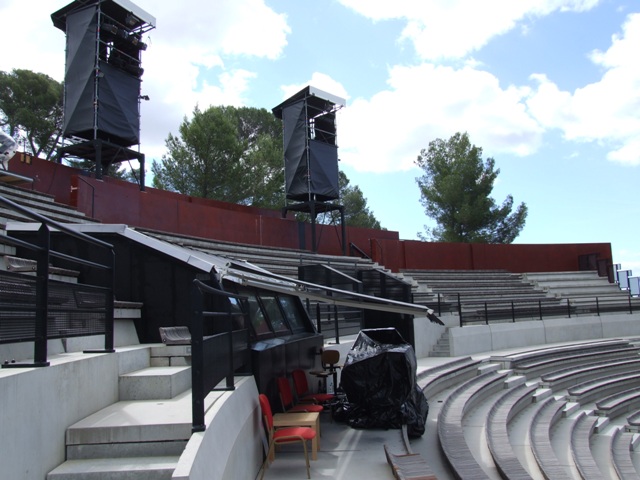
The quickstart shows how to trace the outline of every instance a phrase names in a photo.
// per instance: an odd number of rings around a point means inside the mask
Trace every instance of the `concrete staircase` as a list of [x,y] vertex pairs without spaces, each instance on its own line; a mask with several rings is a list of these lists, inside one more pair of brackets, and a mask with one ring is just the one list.
[[[162,480],[171,478],[180,457],[191,435],[191,367],[174,365],[180,363],[189,363],[190,346],[159,346],[151,348],[147,366],[119,375],[119,401],[89,416],[69,427],[66,433],[66,461],[47,475],[47,480],[75,480],[79,479],[122,480]],[[163,366],[150,366],[159,363]]]
[[449,330],[447,329],[440,337],[430,353],[430,357],[450,357],[450,345]]

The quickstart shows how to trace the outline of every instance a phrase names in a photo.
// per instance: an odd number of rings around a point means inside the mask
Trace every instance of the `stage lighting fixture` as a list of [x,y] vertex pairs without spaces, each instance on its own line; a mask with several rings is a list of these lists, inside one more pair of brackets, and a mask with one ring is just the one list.
[[129,13],[125,18],[125,23],[128,27],[132,27],[138,23],[138,20],[133,14]]
[[130,41],[132,45],[140,50],[146,50],[147,46],[144,42],[142,42],[140,37],[137,35],[130,35],[129,37],[129,41]]

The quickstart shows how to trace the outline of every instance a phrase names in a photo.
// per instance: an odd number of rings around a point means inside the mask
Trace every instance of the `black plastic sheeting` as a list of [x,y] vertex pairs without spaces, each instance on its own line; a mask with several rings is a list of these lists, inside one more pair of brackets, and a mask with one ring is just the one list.
[[341,386],[347,398],[334,409],[334,416],[337,421],[344,421],[354,428],[374,428],[397,429],[406,424],[408,436],[415,438],[424,434],[429,405],[417,383],[416,374],[417,363],[413,347],[393,328],[361,330],[347,358],[341,374]]

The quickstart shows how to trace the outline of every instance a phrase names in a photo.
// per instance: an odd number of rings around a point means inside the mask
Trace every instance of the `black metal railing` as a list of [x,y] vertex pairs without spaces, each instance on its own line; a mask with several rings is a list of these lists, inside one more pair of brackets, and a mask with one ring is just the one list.
[[313,307],[308,300],[306,303],[307,310],[311,318],[315,318],[315,325],[318,332],[324,335],[325,338],[331,338],[336,344],[340,344],[340,338],[345,336],[357,334],[363,327],[363,310],[355,308],[346,307],[333,304],[325,304],[315,303]]
[[[36,277],[4,273],[0,278],[0,303],[2,307],[0,318],[0,343],[34,342],[34,363],[4,362],[3,368],[48,366],[47,353],[47,343],[49,339],[64,338],[72,336],[96,335],[105,334],[105,350],[85,350],[85,353],[105,353],[114,351],[114,278],[115,253],[112,245],[70,228],[0,196],[0,204],[41,225],[32,242],[6,235],[1,242],[31,252],[36,262]],[[73,265],[79,265],[106,271],[105,285],[99,286],[65,283],[50,279],[51,258]],[[78,240],[90,249],[96,247],[107,252],[102,263],[67,254],[51,248],[51,228],[61,235]]]
[[623,298],[608,298],[594,297],[590,300],[580,300],[568,298],[554,301],[550,299],[497,301],[465,303],[463,298],[458,293],[457,306],[460,326],[470,325],[513,322],[525,320],[540,320],[553,317],[570,317],[584,315],[598,315],[609,313],[627,313],[632,314],[640,310],[640,299],[634,300],[630,295]]
[[[247,314],[241,310],[241,303],[247,300],[247,297],[226,292],[212,287],[195,278],[192,288],[191,354],[192,362],[192,428],[193,432],[205,430],[205,398],[212,390],[233,390],[235,373],[250,364],[249,333],[247,326]],[[204,311],[205,297],[218,297],[218,299],[228,299],[226,311]],[[204,337],[206,319],[218,319],[225,323],[217,325],[219,331],[223,328],[224,332]],[[241,317],[241,328],[234,328],[234,316]],[[237,301],[238,311],[232,311],[232,301]],[[224,386],[216,387],[223,382]]]

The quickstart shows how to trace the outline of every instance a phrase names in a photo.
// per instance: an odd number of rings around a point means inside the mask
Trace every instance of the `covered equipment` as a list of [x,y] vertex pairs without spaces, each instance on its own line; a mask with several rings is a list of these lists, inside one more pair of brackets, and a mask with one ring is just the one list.
[[428,407],[427,401],[417,384],[416,377],[417,362],[413,348],[394,328],[361,330],[348,355],[341,376],[341,385],[348,400],[336,414],[355,428],[400,428],[406,423],[408,436],[419,437],[424,433]]

